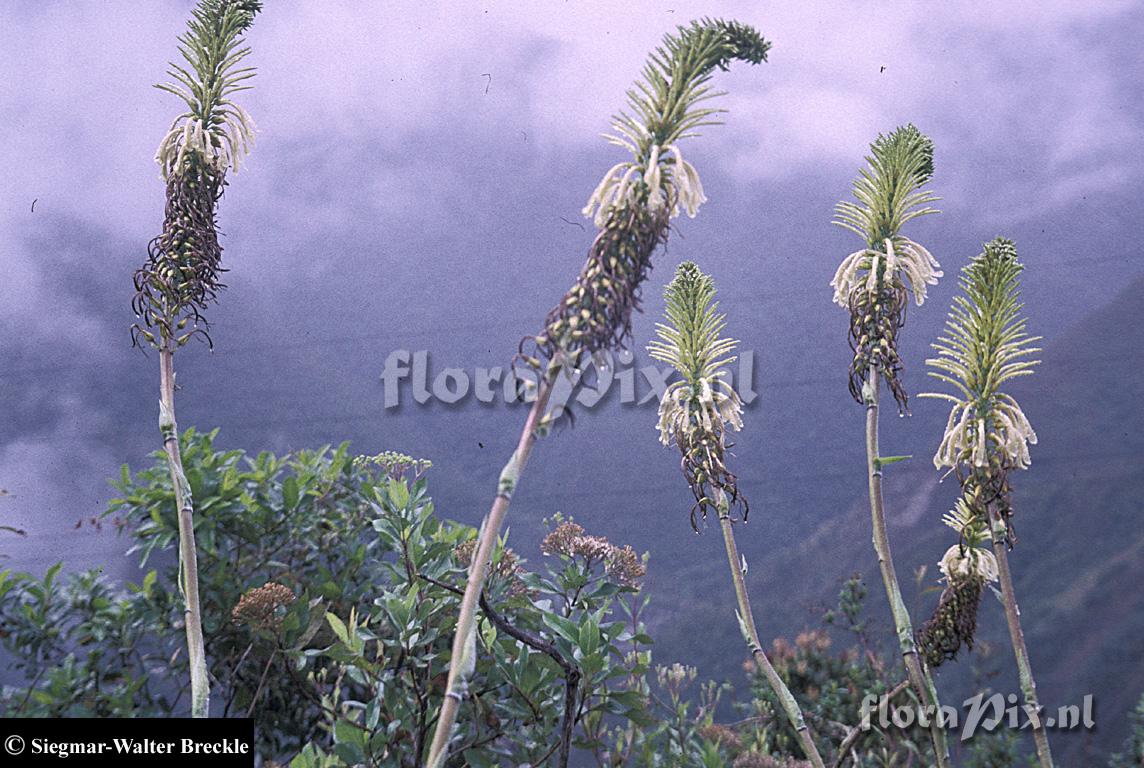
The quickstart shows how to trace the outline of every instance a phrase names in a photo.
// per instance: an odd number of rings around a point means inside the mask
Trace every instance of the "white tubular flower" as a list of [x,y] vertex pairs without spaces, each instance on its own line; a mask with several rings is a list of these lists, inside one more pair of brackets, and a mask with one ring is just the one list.
[[626,203],[632,189],[632,180],[638,172],[638,167],[629,161],[616,164],[606,172],[601,181],[591,195],[586,205],[581,211],[584,216],[591,219],[597,227],[603,227],[613,209]]
[[985,420],[979,418],[976,422],[976,432],[974,444],[973,461],[974,465],[978,467],[985,467],[988,463],[988,455],[986,447],[987,439]]
[[932,461],[937,469],[946,468],[954,468],[958,462],[967,452],[971,444],[969,432],[970,418],[972,407],[968,404],[961,403],[956,405],[951,409],[946,428],[940,445]]
[[997,562],[993,553],[987,549],[980,547],[967,547],[960,544],[955,544],[948,549],[938,563],[939,569],[946,579],[961,578],[973,576],[987,582],[996,582],[999,574]]
[[652,144],[650,155],[643,179],[648,188],[648,194],[649,204],[653,209],[662,204],[661,187],[662,171],[659,164],[659,158],[661,149],[658,144]]
[[665,446],[670,446],[673,441],[673,436],[679,428],[690,424],[690,393],[685,381],[676,381],[669,386],[661,400],[659,408],[659,420],[657,426],[660,442]]
[[731,427],[735,431],[739,431],[743,427],[742,416],[743,408],[741,398],[730,382],[725,379],[725,371],[720,371],[717,376],[713,393],[713,401],[715,408],[723,422]]
[[1030,423],[1015,400],[1007,394],[1000,394],[997,399],[994,412],[999,447],[1017,468],[1026,469],[1031,462],[1028,445],[1037,443],[1037,436]]
[[944,276],[939,263],[926,248],[908,238],[899,236],[897,250],[900,260],[901,272],[908,278],[907,282],[913,294],[917,306],[921,306],[927,297],[927,285],[937,285],[939,278]]
[[867,292],[876,291],[879,266],[884,261],[883,275],[897,278],[909,287],[917,305],[921,306],[927,297],[927,285],[936,285],[943,272],[939,270],[940,265],[928,250],[908,238],[899,237],[884,240],[885,250],[863,249],[850,254],[843,260],[829,285],[834,289],[833,302],[844,308],[849,308],[849,295],[856,286],[864,282]]
[[833,302],[844,308],[849,309],[849,297],[855,286],[863,280],[857,275],[861,269],[870,269],[870,263],[876,253],[868,249],[863,249],[850,254],[843,260],[829,285],[834,289]]
[[667,149],[673,160],[671,180],[675,190],[675,206],[673,210],[673,215],[678,215],[681,208],[690,217],[695,217],[700,206],[707,200],[698,174],[693,165],[684,160],[681,152],[676,145],[669,145]]
[[671,202],[670,216],[675,217],[684,212],[690,217],[694,217],[702,203],[707,201],[697,170],[685,160],[676,145],[652,145],[646,169],[631,161],[618,163],[607,171],[581,211],[584,216],[591,219],[597,227],[603,227],[612,211],[630,204],[634,199],[637,177],[647,186],[647,206],[654,211]]

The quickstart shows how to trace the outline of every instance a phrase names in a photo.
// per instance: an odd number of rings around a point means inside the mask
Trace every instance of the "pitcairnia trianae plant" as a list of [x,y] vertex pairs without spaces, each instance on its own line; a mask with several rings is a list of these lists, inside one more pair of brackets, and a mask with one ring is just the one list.
[[676,30],[653,52],[643,70],[643,77],[628,93],[629,110],[615,116],[610,141],[631,153],[631,158],[611,167],[591,196],[584,211],[599,229],[577,281],[548,315],[541,333],[524,338],[514,362],[521,381],[534,379],[533,402],[515,450],[500,474],[496,497],[482,525],[477,551],[472,560],[456,627],[446,691],[426,766],[440,768],[446,759],[459,706],[466,693],[467,677],[475,662],[475,612],[490,559],[514,490],[526,465],[536,438],[547,431],[555,414],[547,412],[551,391],[560,373],[570,376],[592,356],[624,347],[630,337],[632,312],[638,307],[640,287],[650,269],[653,252],[667,237],[671,219],[682,211],[693,217],[705,198],[697,170],[682,157],[681,143],[703,126],[715,123],[719,110],[708,105],[719,94],[711,89],[710,80],[717,69],[726,69],[733,59],[755,64],[765,61],[770,44],[752,28],[734,21],[702,20]]
[[896,346],[910,294],[919,306],[926,298],[927,286],[937,283],[939,264],[926,248],[900,233],[903,226],[911,220],[937,211],[929,205],[938,198],[923,189],[933,174],[933,143],[912,124],[877,137],[853,187],[854,201],[839,202],[833,222],[861,236],[865,247],[845,257],[831,282],[835,302],[850,313],[849,338],[853,353],[849,371],[849,390],[856,401],[866,407],[866,444],[868,485],[874,546],[908,676],[916,694],[929,713],[929,724],[938,767],[950,765],[945,732],[940,723],[937,694],[930,671],[919,657],[911,620],[901,592],[892,557],[881,485],[883,466],[901,457],[882,457],[879,452],[878,429],[880,383],[884,380],[902,412],[907,408],[908,396],[899,376],[903,365]]
[[648,344],[649,355],[672,366],[681,376],[667,388],[661,401],[658,427],[662,444],[680,449],[681,469],[695,499],[691,512],[691,525],[698,531],[697,516],[705,520],[710,510],[719,518],[736,598],[739,628],[759,670],[766,678],[800,740],[803,750],[814,766],[821,768],[824,764],[798,704],[764,652],[754,620],[744,577],[746,562],[739,554],[734,535],[734,510],[740,509],[745,521],[749,507],[726,463],[728,432],[742,429],[742,404],[725,367],[736,359],[732,353],[738,341],[720,336],[725,326],[725,316],[717,311],[715,282],[692,262],[684,262],[665,291],[667,323],[657,324],[659,339]]
[[[952,404],[944,435],[934,459],[934,465],[956,473],[963,491],[951,523],[960,530],[961,542],[945,556],[957,568],[978,569],[978,579],[999,578],[1004,608],[1026,707],[1030,715],[1038,760],[1042,768],[1052,767],[1052,757],[1040,710],[1007,555],[1015,542],[1011,520],[1013,514],[1009,473],[1030,466],[1029,444],[1038,439],[1017,401],[1001,387],[1016,377],[1030,375],[1038,361],[1029,358],[1040,350],[1033,345],[1041,338],[1028,336],[1019,298],[1019,277],[1023,269],[1012,241],[1000,237],[984,245],[984,250],[963,269],[959,280],[963,293],[954,298],[944,333],[933,346],[939,356],[927,361],[932,376],[954,387],[955,394],[927,393],[922,396],[949,400]],[[992,541],[993,554],[975,549],[988,536]],[[950,588],[958,582],[947,572]]]
[[245,111],[231,99],[246,87],[255,70],[242,64],[250,52],[241,37],[261,7],[255,0],[202,0],[192,12],[187,31],[178,38],[184,63],[171,63],[169,73],[174,81],[156,86],[179,97],[188,108],[176,118],[160,144],[156,158],[167,186],[163,231],[149,243],[147,262],[134,274],[135,295],[132,306],[138,319],[132,329],[133,342],[156,347],[160,356],[160,427],[177,507],[181,591],[183,596],[191,688],[192,716],[207,717],[209,710],[209,686],[198,591],[197,561],[193,525],[193,502],[181,461],[174,401],[176,387],[173,353],[198,334],[210,342],[203,312],[220,291],[221,254],[216,214],[228,170],[236,169],[253,141],[254,125]]

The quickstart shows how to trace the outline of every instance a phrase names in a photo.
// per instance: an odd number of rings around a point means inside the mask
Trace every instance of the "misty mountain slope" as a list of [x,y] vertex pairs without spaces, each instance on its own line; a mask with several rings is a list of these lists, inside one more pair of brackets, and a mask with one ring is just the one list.
[[[1144,397],[1144,382],[1139,375],[1144,339],[1144,280],[1137,280],[1105,307],[1093,313],[1043,351],[1040,370],[1012,388],[1040,435],[1030,470],[1015,474],[1015,525],[1020,539],[1011,556],[1026,635],[1043,704],[1052,709],[1094,695],[1098,728],[1091,734],[1054,734],[1060,751],[1074,761],[1085,748],[1102,755],[1118,747],[1126,731],[1125,714],[1144,690],[1144,670],[1137,662],[1144,650],[1144,530],[1140,525],[1144,487],[1144,418],[1138,405]],[[748,578],[763,633],[770,638],[793,627],[818,625],[817,612],[834,604],[839,583],[853,572],[862,573],[869,588],[868,606],[885,638],[891,627],[870,541],[862,464],[844,456],[857,482],[846,482],[850,498],[822,513],[819,526],[805,528],[790,546],[773,546],[751,560]],[[743,653],[736,646],[727,576],[711,559],[669,557],[671,590],[682,596],[672,611],[656,617],[660,651],[671,651],[709,673],[738,680]],[[937,594],[919,594],[912,580],[916,568],[928,566],[922,588],[935,584],[937,559],[954,538],[939,520],[957,496],[955,481],[941,482],[929,461],[930,452],[888,469],[885,483],[895,561],[917,626],[936,605]],[[1001,604],[986,598],[981,606],[979,638],[995,648],[986,665],[1003,673],[992,682],[998,691],[1017,691]],[[959,702],[969,693],[971,659],[964,657],[940,669],[939,684],[947,701]],[[739,534],[748,543],[757,535],[753,520]],[[819,463],[827,469],[836,465],[836,456],[823,453]],[[930,431],[934,447],[940,433]]]

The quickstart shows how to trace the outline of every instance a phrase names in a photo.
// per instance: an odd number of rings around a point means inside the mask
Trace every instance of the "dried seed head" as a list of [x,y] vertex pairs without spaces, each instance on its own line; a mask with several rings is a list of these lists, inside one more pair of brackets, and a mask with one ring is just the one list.
[[250,589],[241,596],[239,601],[232,610],[232,619],[236,624],[248,626],[255,630],[268,631],[275,631],[280,627],[283,617],[279,609],[287,607],[295,601],[295,594],[287,587],[277,582],[267,582],[264,586]]
[[638,554],[628,544],[621,547],[612,547],[605,560],[605,572],[609,580],[616,584],[631,588],[638,588],[642,579],[646,574],[646,567]]
[[[519,558],[511,548],[504,548],[489,574],[490,582],[501,581],[505,586],[506,595],[510,597],[526,594],[528,590],[521,577],[525,573],[525,569],[520,564]],[[458,565],[466,569],[470,568],[478,542],[475,538],[459,543],[454,549],[453,556]]]
[[917,639],[920,651],[928,666],[939,667],[944,661],[954,659],[962,646],[971,650],[974,643],[979,603],[985,581],[975,573],[964,575],[952,575],[942,593],[934,613],[917,632]]
[[569,520],[561,522],[545,536],[541,543],[541,552],[549,556],[554,555],[583,559],[586,567],[602,564],[606,578],[614,584],[638,590],[642,578],[646,575],[646,569],[640,556],[628,545],[621,547],[611,544],[606,537],[587,535],[580,525]]

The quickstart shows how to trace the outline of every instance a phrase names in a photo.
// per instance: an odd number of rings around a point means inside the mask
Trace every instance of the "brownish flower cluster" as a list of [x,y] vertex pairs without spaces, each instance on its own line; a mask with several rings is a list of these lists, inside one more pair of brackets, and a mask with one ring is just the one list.
[[776,757],[760,753],[748,752],[740,755],[732,764],[733,768],[808,768],[812,764],[808,762],[787,757]]
[[[524,572],[518,557],[512,549],[505,548],[490,575],[507,583],[507,596],[512,597],[526,594],[528,590],[521,577]],[[478,543],[476,539],[471,539],[457,545],[454,549],[453,555],[456,562],[464,568],[469,568]]]
[[275,631],[280,626],[282,618],[278,613],[278,608],[291,605],[296,599],[294,593],[287,587],[277,582],[267,582],[264,586],[251,589],[244,593],[232,611],[232,620],[239,625],[247,625],[256,630]]
[[[808,659],[825,655],[833,643],[826,631],[814,629],[801,632],[796,636],[793,644],[785,638],[779,637],[773,641],[770,656],[775,667],[781,671],[789,670],[805,676],[810,670]],[[744,669],[750,674],[755,674],[756,668],[752,662],[744,662]]]
[[546,318],[544,332],[521,340],[519,353],[515,360],[538,372],[547,364],[560,356],[575,367],[583,357],[603,351],[623,348],[631,334],[631,314],[639,308],[639,289],[651,267],[651,257],[657,246],[667,238],[670,205],[651,212],[644,204],[633,204],[613,210],[590,249],[587,260],[577,281]]
[[638,588],[640,581],[647,573],[641,557],[628,544],[621,547],[613,545],[604,537],[585,534],[583,527],[571,521],[560,522],[541,542],[541,552],[546,555],[555,555],[584,558],[588,567],[603,563],[605,574],[610,581],[625,587]]
[[732,751],[736,751],[742,748],[742,740],[733,729],[724,725],[716,724],[712,724],[700,728],[698,732],[700,737],[718,746]]
[[962,645],[971,651],[974,644],[978,609],[985,581],[975,574],[951,576],[939,599],[939,603],[934,613],[916,633],[920,653],[930,667],[940,666],[944,661],[955,659]]

